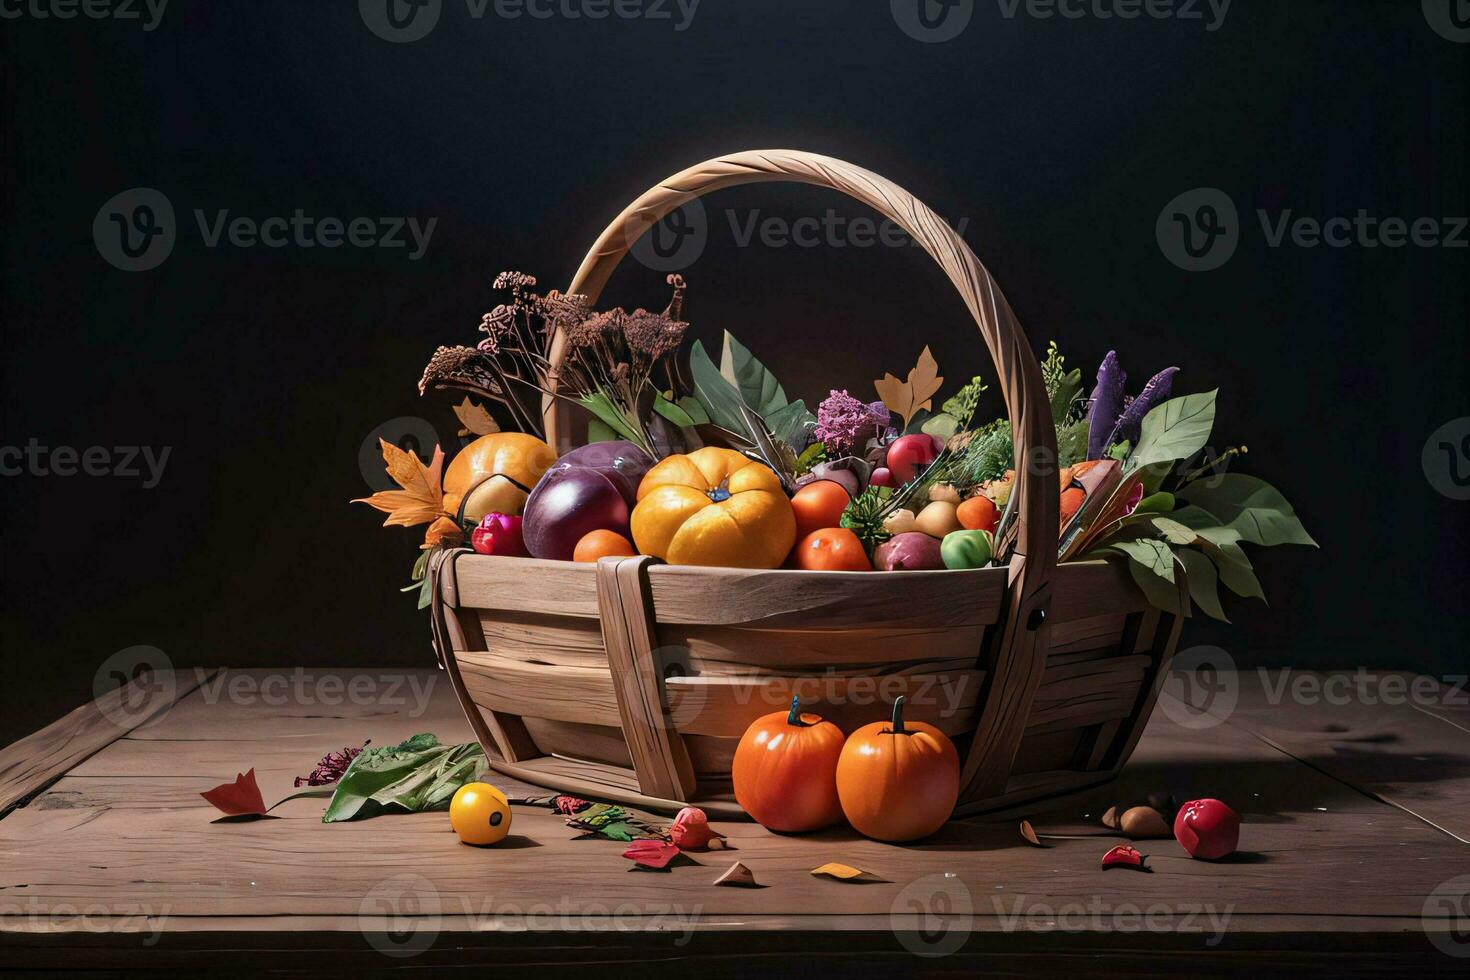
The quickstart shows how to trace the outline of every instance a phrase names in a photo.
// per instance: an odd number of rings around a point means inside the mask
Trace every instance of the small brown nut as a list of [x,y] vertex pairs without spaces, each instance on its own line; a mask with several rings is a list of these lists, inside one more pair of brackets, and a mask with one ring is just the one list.
[[1150,806],[1135,806],[1124,812],[1119,819],[1119,828],[1123,834],[1131,839],[1167,838],[1172,836],[1172,831],[1165,819],[1157,810]]
[[1119,813],[1117,805],[1113,805],[1108,808],[1101,818],[1102,825],[1110,829],[1118,829],[1119,823]]

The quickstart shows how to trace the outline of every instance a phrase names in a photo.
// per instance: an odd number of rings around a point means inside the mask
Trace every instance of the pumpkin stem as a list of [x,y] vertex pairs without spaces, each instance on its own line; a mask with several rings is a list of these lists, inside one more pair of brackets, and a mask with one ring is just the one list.
[[902,713],[904,698],[901,694],[894,700],[891,722],[891,729],[894,734],[902,735],[907,734],[904,728]]
[[786,724],[798,727],[804,727],[804,723],[801,719],[800,705],[799,696],[793,696]]

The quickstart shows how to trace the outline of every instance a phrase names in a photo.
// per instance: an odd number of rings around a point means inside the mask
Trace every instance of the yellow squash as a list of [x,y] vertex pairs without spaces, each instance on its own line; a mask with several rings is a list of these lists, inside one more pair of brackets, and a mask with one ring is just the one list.
[[653,467],[642,479],[631,519],[632,534],[639,551],[678,564],[751,568],[778,568],[795,543],[796,523],[792,508],[773,470],[730,449],[705,447],[687,455],[669,456]]

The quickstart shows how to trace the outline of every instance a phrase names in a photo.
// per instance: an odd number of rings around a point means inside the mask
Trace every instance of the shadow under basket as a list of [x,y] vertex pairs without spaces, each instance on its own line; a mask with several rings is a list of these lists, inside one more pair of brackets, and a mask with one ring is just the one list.
[[[957,813],[1002,808],[1083,788],[1115,776],[1140,737],[1179,634],[1180,619],[1149,605],[1122,567],[1101,561],[1056,566],[1047,621],[1031,653],[1037,660],[1023,705],[996,677],[1027,665],[997,664],[1009,569],[886,573],[766,571],[664,565],[649,557],[607,558],[595,564],[489,557],[458,549],[435,561],[434,604],[435,648],[494,770],[550,789],[668,812],[692,803],[721,818],[744,817],[730,790],[731,762],[740,737],[757,716],[787,709],[793,696],[847,732],[887,716],[892,699],[903,694],[908,718],[934,724],[956,741],[965,775]],[[1020,713],[1013,737],[980,746],[974,736],[985,712]]]

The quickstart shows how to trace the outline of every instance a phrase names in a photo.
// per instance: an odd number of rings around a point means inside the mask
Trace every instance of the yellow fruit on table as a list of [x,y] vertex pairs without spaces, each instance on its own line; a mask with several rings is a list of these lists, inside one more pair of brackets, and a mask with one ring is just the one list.
[[503,432],[485,435],[470,443],[450,461],[443,475],[444,506],[449,513],[457,515],[463,503],[465,521],[476,523],[486,514],[496,512],[514,516],[521,514],[530,491],[556,458],[554,451],[543,441],[525,433]]
[[512,813],[506,795],[498,789],[484,782],[472,782],[460,787],[453,795],[449,809],[451,823],[462,843],[479,846],[492,845],[504,839],[510,829]]
[[641,482],[631,520],[632,537],[640,552],[677,564],[773,569],[780,566],[796,540],[796,519],[777,475],[767,466],[728,449],[707,446],[687,455],[670,455],[650,469]]

